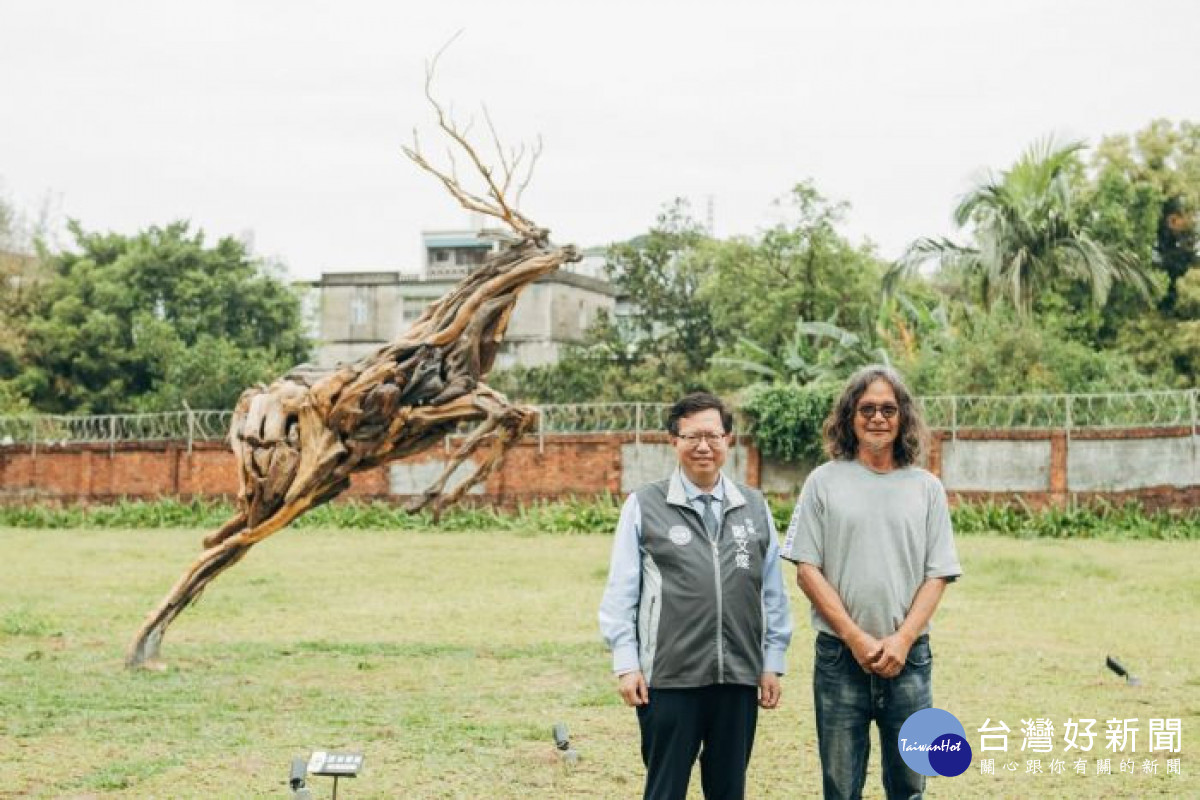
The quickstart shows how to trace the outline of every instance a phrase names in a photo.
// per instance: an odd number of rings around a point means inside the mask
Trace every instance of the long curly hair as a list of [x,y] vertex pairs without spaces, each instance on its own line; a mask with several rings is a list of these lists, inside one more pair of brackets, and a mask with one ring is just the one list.
[[861,369],[849,378],[843,390],[823,424],[823,434],[825,450],[831,459],[853,460],[857,457],[858,441],[854,428],[854,418],[859,400],[871,384],[877,380],[885,380],[892,388],[898,401],[900,423],[898,435],[892,448],[896,465],[902,467],[912,465],[921,458],[928,436],[928,430],[910,391],[900,374],[892,368],[884,365],[871,365]]

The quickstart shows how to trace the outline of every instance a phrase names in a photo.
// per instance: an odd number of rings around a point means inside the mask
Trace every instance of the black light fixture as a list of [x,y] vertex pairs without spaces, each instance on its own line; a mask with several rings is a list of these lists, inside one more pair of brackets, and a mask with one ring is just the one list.
[[571,747],[568,729],[566,723],[560,722],[553,725],[553,733],[555,744],[562,762],[568,768],[574,767],[578,763],[579,757],[578,752]]
[[1133,675],[1118,661],[1110,655],[1106,657],[1106,667],[1118,675],[1126,678],[1127,685],[1132,686],[1141,686],[1141,680]]
[[297,757],[292,759],[290,772],[289,785],[293,793],[293,800],[312,800],[311,791],[306,787],[307,761],[303,758]]

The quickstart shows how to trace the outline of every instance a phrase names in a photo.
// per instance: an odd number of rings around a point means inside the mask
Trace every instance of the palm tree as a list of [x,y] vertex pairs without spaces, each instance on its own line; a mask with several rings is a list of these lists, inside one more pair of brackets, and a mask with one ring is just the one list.
[[886,287],[894,287],[899,278],[931,260],[938,260],[944,268],[978,278],[983,302],[988,306],[999,296],[1008,299],[1022,316],[1031,313],[1035,296],[1063,276],[1089,287],[1095,305],[1103,305],[1113,284],[1125,281],[1148,297],[1149,282],[1144,267],[1128,254],[1108,248],[1092,237],[1077,211],[1072,171],[1079,166],[1077,155],[1085,146],[1080,141],[1057,145],[1049,138],[1030,146],[1012,168],[998,175],[991,174],[962,198],[953,215],[959,228],[971,227],[975,246],[962,246],[945,239],[923,238],[913,243],[884,279]]

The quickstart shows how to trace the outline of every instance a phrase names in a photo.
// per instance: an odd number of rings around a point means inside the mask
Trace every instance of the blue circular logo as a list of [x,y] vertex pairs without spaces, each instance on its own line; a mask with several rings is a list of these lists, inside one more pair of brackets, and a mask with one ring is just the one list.
[[898,745],[901,756],[907,766],[917,773],[927,776],[953,777],[961,774],[969,767],[972,757],[972,750],[965,737],[965,729],[953,714],[941,709],[929,708],[914,712],[902,726],[898,736]]

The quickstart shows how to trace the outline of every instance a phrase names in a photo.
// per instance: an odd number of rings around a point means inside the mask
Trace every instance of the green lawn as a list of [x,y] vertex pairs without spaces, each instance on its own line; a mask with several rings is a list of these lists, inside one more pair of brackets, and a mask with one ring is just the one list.
[[[196,553],[200,531],[0,530],[4,556],[0,580],[0,797],[285,797],[289,759],[316,749],[361,749],[368,756],[363,777],[342,784],[342,797],[623,798],[639,796],[642,775],[633,713],[618,703],[594,619],[607,568],[609,541],[603,536],[285,531],[254,550],[175,623],[163,647],[168,671],[128,673],[122,668],[123,653],[136,626]],[[998,776],[980,775],[977,763],[961,777],[931,780],[929,797],[1200,797],[1200,614],[1200,581],[1195,576],[1200,542],[1061,542],[965,537],[958,541],[967,577],[947,592],[934,635],[936,704],[962,719],[974,748],[984,719],[1003,719],[1012,730],[1008,755],[997,753]],[[752,797],[819,797],[819,772],[810,694],[811,636],[806,607],[792,587],[796,633],[781,710],[763,714],[751,773]],[[1058,727],[1074,718],[1138,718],[1137,775],[1119,774],[1120,754],[1105,753],[1101,734],[1084,775],[1026,775],[1020,720],[1047,717]],[[1166,754],[1157,753],[1158,775],[1142,775],[1150,717],[1183,718],[1182,776],[1166,776]],[[567,722],[582,760],[571,773],[559,765],[549,734],[556,721]],[[1146,683],[1130,689],[1102,667],[1107,652],[1120,656]],[[1111,756],[1114,775],[1096,776],[1095,758]],[[867,796],[881,797],[875,756]],[[329,797],[330,780],[313,780],[316,796]],[[1054,752],[1039,758],[1064,757],[1058,735]],[[1021,766],[1014,774],[1000,768],[1011,759]]]

